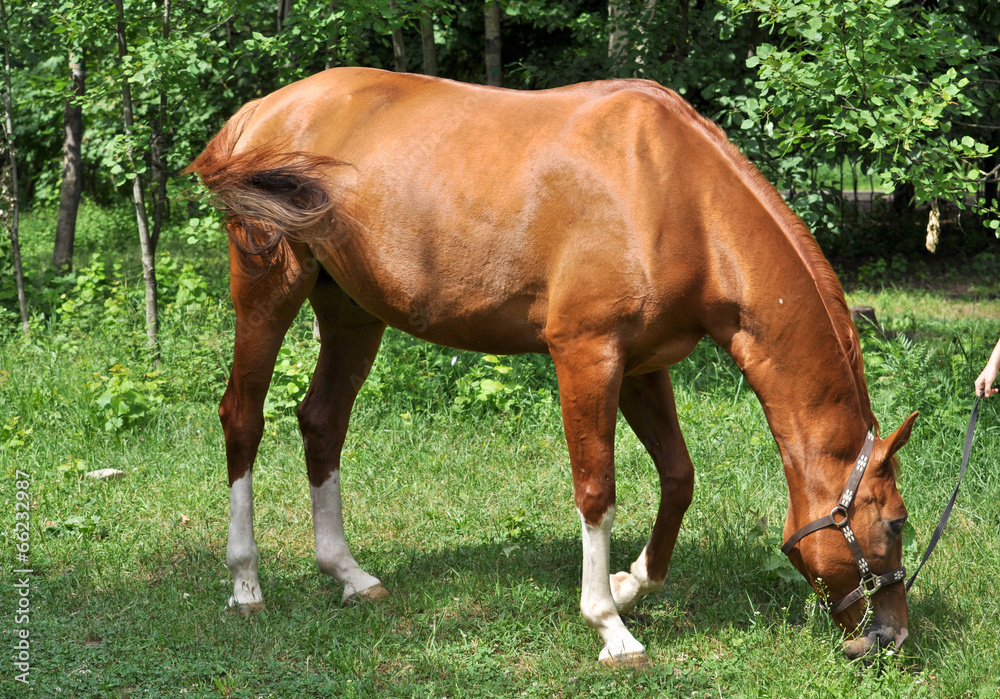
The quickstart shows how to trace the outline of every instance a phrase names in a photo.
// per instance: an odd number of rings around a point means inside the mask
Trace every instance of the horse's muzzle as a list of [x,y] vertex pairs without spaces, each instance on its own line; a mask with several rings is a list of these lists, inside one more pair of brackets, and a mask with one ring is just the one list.
[[908,636],[908,629],[904,626],[897,630],[893,630],[875,621],[870,626],[865,634],[844,643],[844,651],[848,658],[852,660],[858,659],[884,648],[892,647],[898,651]]

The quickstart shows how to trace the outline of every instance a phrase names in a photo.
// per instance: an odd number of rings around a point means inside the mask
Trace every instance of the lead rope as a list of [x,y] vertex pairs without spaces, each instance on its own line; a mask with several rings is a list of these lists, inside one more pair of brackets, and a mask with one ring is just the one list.
[[978,415],[978,410],[981,396],[977,394],[968,425],[960,471],[956,485],[949,501],[941,516],[940,520],[920,563],[915,571],[905,585],[908,592],[921,569],[930,556],[942,535],[956,500],[960,485],[965,472],[970,456],[973,437]]

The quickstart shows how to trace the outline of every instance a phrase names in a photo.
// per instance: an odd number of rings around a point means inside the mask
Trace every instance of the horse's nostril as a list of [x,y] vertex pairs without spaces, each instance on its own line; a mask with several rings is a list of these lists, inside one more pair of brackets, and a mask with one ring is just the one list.
[[864,656],[868,653],[874,644],[872,640],[869,636],[862,636],[845,642],[843,648],[845,653],[850,660],[855,660]]
[[866,635],[870,643],[869,650],[873,648],[876,650],[889,649],[898,650],[907,637],[908,633],[905,627],[897,632],[886,626],[880,625],[876,628],[870,629]]
[[860,659],[885,649],[893,649],[898,650],[907,637],[908,633],[905,627],[897,632],[873,619],[872,625],[868,626],[861,636],[844,642],[844,651],[848,658],[855,660]]

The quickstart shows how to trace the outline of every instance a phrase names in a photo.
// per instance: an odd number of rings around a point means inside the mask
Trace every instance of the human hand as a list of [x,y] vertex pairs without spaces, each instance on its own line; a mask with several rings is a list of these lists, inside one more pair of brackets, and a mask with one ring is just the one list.
[[1000,390],[991,386],[997,377],[998,369],[991,361],[983,370],[975,382],[975,393],[984,397],[989,397],[996,393]]

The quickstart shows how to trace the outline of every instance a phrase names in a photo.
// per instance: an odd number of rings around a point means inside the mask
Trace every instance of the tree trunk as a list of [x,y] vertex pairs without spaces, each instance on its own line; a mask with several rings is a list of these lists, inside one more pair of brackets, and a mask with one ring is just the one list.
[[[6,9],[4,0],[0,0],[0,16],[2,20],[4,43],[4,64],[5,84],[4,105],[5,117],[4,122],[9,162],[8,168],[4,168],[5,172],[0,174],[0,202],[3,206],[0,215],[8,229],[11,242],[19,306],[22,322],[22,329],[25,334],[30,331],[18,234],[19,224],[17,157],[13,130],[12,105],[11,72],[9,50],[9,35]],[[7,177],[10,177],[10,186],[7,185]],[[6,203],[9,199],[9,213]]]
[[[150,152],[152,169],[154,209],[151,236],[152,247],[155,251],[161,231],[167,203],[167,189],[168,173],[163,157],[163,153],[166,147],[165,137],[166,120],[168,111],[166,93],[161,89],[159,96],[159,108],[150,141]],[[164,8],[162,36],[165,44],[169,39],[170,31],[170,0],[164,0]]]
[[[689,0],[678,0],[678,21],[679,35],[678,58],[682,61],[687,57],[689,50],[689,36],[690,32],[689,23]],[[653,5],[655,10],[655,0],[654,0]]]
[[[611,0],[608,5],[609,18],[611,27],[608,54],[611,61],[611,73],[620,73],[626,64],[630,54],[630,37],[628,13],[629,4],[628,0]],[[636,66],[644,66],[645,43],[642,38],[647,25],[651,23],[656,10],[657,0],[643,0],[641,14],[634,19],[634,30],[640,43],[635,61]],[[687,23],[687,7],[686,0],[682,0],[680,23],[686,49]],[[634,76],[639,70],[630,68],[627,73]]]
[[[998,181],[1000,181],[1000,174],[998,174],[997,169],[1000,164],[1000,156],[996,152],[986,158],[985,170],[990,173],[984,184],[983,194],[986,201],[986,206],[991,207],[1000,204],[1000,196],[998,196]],[[992,144],[995,149],[997,144]]]
[[398,10],[398,3],[394,0],[390,0],[389,5],[390,11],[392,16],[391,21],[394,27],[392,30],[392,41],[395,64],[395,70],[398,72],[406,72],[407,68],[406,61],[404,39],[402,27],[396,25]]
[[915,188],[913,184],[908,182],[903,182],[896,186],[891,196],[892,206],[893,212],[898,216],[915,211]]
[[500,10],[498,2],[494,1],[485,3],[485,58],[487,78],[487,84],[493,86],[502,86],[501,40],[500,25]]
[[294,0],[278,0],[277,5],[277,18],[276,27],[278,34],[282,31],[286,23],[287,19],[291,13],[294,2]]
[[81,144],[83,128],[82,107],[81,101],[85,91],[85,55],[81,50],[77,56],[72,50],[69,55],[70,73],[72,85],[72,95],[66,102],[64,114],[64,144],[62,178],[59,207],[57,218],[52,264],[55,269],[65,273],[72,270],[73,255],[77,214],[82,192],[82,163]]
[[[134,130],[133,107],[127,74],[122,76],[123,117],[127,146],[127,156],[133,176],[133,199],[136,212],[141,251],[145,289],[146,325],[148,344],[152,354],[154,364],[158,364],[159,356],[158,341],[157,290],[155,270],[155,246],[150,234],[145,206],[141,175],[137,171],[134,152]],[[118,62],[121,67],[127,54],[123,0],[115,0],[117,15],[116,34],[118,49]]]
[[[333,67],[337,64],[337,52],[339,49],[339,39],[338,30],[334,24],[334,35],[336,38],[336,46],[334,50],[335,53],[326,60],[324,65],[325,69],[329,69]],[[336,12],[337,0],[332,0],[329,4],[329,11],[331,16]]]
[[609,38],[608,55],[612,65],[613,72],[620,68],[627,58],[628,31],[625,27],[625,17],[627,12],[618,1],[612,0],[608,5],[608,10],[611,29]]
[[760,28],[759,24],[758,13],[748,13],[749,37],[749,43],[746,57],[749,58],[756,55],[757,48],[760,42]]
[[432,76],[437,76],[437,66],[436,49],[434,41],[434,32],[432,16],[428,13],[421,15],[420,24],[423,53],[423,62],[424,74]]

